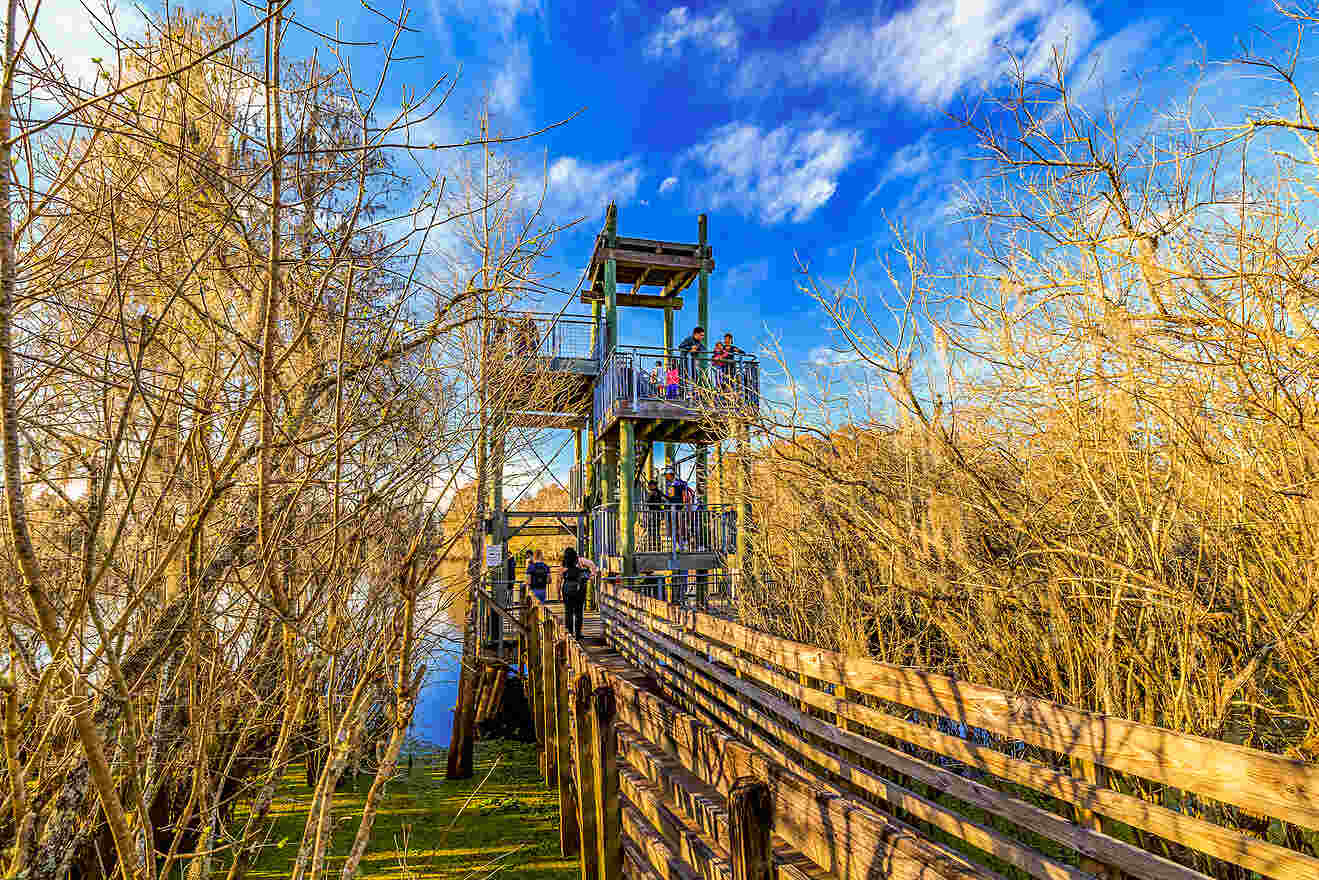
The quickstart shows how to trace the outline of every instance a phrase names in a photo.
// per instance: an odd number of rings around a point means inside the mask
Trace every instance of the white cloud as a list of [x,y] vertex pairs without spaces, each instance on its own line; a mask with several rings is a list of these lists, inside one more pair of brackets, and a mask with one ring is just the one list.
[[768,281],[770,277],[770,264],[768,259],[761,259],[736,265],[726,273],[720,283],[720,288],[738,296],[753,293],[758,286]]
[[571,157],[561,157],[549,166],[549,197],[565,215],[596,216],[610,200],[624,204],[636,195],[643,174],[638,159],[632,158],[598,164],[593,164]]
[[443,25],[455,17],[478,23],[506,40],[512,35],[520,18],[541,16],[542,12],[540,0],[431,0],[431,15],[434,22]]
[[[1096,98],[1107,97],[1119,105],[1126,102],[1139,83],[1130,75],[1132,67],[1148,69],[1148,51],[1163,31],[1163,23],[1154,21],[1137,21],[1099,42],[1077,66],[1072,78],[1076,87],[1076,96],[1079,101],[1088,102]],[[1124,94],[1104,94],[1105,90],[1120,84],[1125,84]]]
[[645,51],[650,57],[659,58],[669,55],[676,57],[680,55],[684,44],[688,43],[724,54],[736,55],[740,37],[739,30],[730,13],[724,9],[711,16],[705,17],[692,15],[686,6],[671,8],[661,20],[659,27],[647,41]]
[[[113,22],[122,39],[139,39],[145,34],[145,22],[138,7],[125,9],[115,0],[73,0],[72,0],[42,0],[36,19],[37,33],[54,61],[61,65],[66,76],[88,89],[98,81],[98,69],[92,58],[100,58],[111,75],[116,74],[116,53],[104,36],[111,31],[109,24]],[[19,29],[20,35],[26,28],[26,13],[33,3],[20,4],[20,15],[24,20]],[[37,56],[30,44],[26,50],[36,62]]]
[[855,364],[859,359],[854,351],[841,351],[825,345],[820,345],[811,349],[807,357],[807,361],[811,366],[819,368],[833,368]]
[[783,77],[811,83],[843,80],[893,101],[944,107],[959,95],[987,86],[1011,71],[1010,55],[1016,55],[1028,75],[1036,76],[1048,72],[1054,46],[1064,49],[1069,68],[1089,48],[1098,31],[1097,22],[1078,0],[920,0],[892,15],[877,14],[869,20],[851,21],[827,28],[789,58],[765,53],[745,59],[734,82],[736,91],[764,90]]
[[491,100],[493,109],[512,114],[520,109],[525,91],[531,80],[531,54],[526,40],[517,40],[510,43],[502,52],[503,63],[499,66],[490,87]]
[[893,154],[875,186],[866,198],[867,202],[873,198],[889,183],[929,172],[935,163],[936,150],[932,133],[927,133],[918,140],[899,149]]
[[730,203],[772,225],[786,220],[796,223],[805,221],[836,192],[838,178],[860,152],[862,138],[859,132],[822,127],[799,129],[786,125],[768,132],[748,123],[729,123],[713,131],[707,141],[687,150],[683,158],[702,166],[711,174],[703,193],[714,209]]
[[663,180],[659,187],[658,191],[662,194],[669,192],[677,185],[678,179],[672,175]]

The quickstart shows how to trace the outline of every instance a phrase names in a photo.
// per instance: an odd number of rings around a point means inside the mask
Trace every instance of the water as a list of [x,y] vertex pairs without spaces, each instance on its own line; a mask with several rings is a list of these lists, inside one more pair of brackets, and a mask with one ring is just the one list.
[[453,712],[457,699],[461,661],[461,631],[454,627],[447,635],[444,648],[436,651],[428,658],[427,674],[412,722],[411,736],[436,746],[445,747],[449,745],[453,720]]

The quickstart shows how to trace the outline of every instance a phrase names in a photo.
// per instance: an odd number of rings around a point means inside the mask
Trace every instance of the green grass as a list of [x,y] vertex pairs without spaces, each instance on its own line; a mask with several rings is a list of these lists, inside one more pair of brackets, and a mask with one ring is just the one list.
[[[545,788],[538,773],[535,746],[494,740],[475,745],[473,779],[460,781],[444,780],[445,752],[418,758],[413,771],[391,782],[376,818],[372,840],[361,866],[360,877],[394,880],[458,880],[485,877],[496,871],[508,880],[571,880],[579,875],[577,859],[564,860],[559,856],[557,794]],[[312,797],[300,765],[287,776],[270,812],[275,823],[268,839],[270,844],[248,876],[255,878],[282,878],[290,875]],[[361,808],[371,780],[364,775],[357,793],[348,785],[334,797],[335,830],[329,876],[337,878],[361,817]]]

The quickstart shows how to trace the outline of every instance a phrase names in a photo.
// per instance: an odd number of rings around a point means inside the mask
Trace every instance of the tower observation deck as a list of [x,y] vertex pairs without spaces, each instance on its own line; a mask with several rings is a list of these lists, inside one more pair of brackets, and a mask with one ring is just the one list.
[[[716,266],[704,214],[698,218],[697,242],[679,242],[619,236],[617,207],[610,203],[602,231],[596,236],[579,301],[591,307],[590,315],[513,314],[500,316],[494,337],[524,376],[500,402],[499,426],[570,429],[575,435],[571,485],[573,510],[543,512],[503,508],[501,493],[502,471],[496,454],[488,541],[502,549],[491,557],[503,558],[508,539],[520,535],[572,535],[580,552],[592,556],[611,579],[644,579],[658,594],[681,600],[683,591],[733,583],[745,557],[747,509],[746,455],[736,454],[736,473],[724,473],[724,448],[745,452],[747,426],[759,407],[759,365],[755,358],[739,352],[715,361],[710,350],[678,351],[673,327],[694,287],[696,308],[689,325],[709,328],[710,278]],[[663,311],[663,336],[642,344],[620,344],[621,309],[654,309]],[[655,504],[651,479],[666,498]]]

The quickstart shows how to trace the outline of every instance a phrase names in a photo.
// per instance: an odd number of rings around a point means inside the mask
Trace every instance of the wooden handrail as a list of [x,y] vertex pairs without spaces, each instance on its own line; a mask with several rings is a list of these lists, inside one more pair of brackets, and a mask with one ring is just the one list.
[[[1319,858],[1225,824],[1228,818],[1216,800],[1302,828],[1313,828],[1316,805],[1306,799],[1319,769],[1312,764],[963,682],[917,670],[848,657],[772,636],[606,582],[599,593],[608,653],[565,635],[559,605],[531,598],[527,610],[541,657],[561,657],[551,674],[532,672],[542,730],[555,730],[547,715],[569,681],[584,693],[606,688],[613,694],[617,751],[611,758],[625,871],[635,876],[675,876],[665,866],[683,865],[708,880],[737,880],[761,864],[762,834],[771,832],[796,851],[776,858],[779,878],[861,880],[883,877],[1001,878],[1002,865],[1039,880],[1101,879],[1207,880],[1234,865],[1276,880],[1319,880]],[[1179,803],[1152,802],[1140,789],[1076,767],[1077,758],[1181,790]],[[770,828],[731,830],[731,795],[754,785]],[[576,765],[577,760],[560,730],[554,750],[559,767]],[[998,745],[965,732],[972,727],[1003,737]],[[1042,754],[1002,749],[1003,742],[1038,746]],[[562,796],[563,810],[574,810],[572,797]]]
[[500,605],[497,599],[488,591],[478,586],[475,591],[481,596],[487,600],[488,604],[496,610],[513,628],[520,635],[526,635],[527,631],[518,618],[509,610]]
[[[789,763],[803,755],[841,781],[886,801],[1037,877],[1071,877],[1075,869],[1045,860],[1024,844],[960,817],[955,808],[932,802],[857,764],[857,758],[912,778],[1136,877],[1197,879],[1205,875],[1106,834],[851,731],[869,730],[962,762],[990,774],[1273,878],[1319,877],[1319,859],[1206,820],[908,720],[883,709],[884,702],[941,717],[1218,800],[1306,828],[1319,828],[1319,767],[1269,753],[1088,712],[911,669],[841,655],[750,630],[745,626],[608,585],[601,590],[613,644],[637,665],[657,675],[679,699]],[[882,699],[878,705],[837,698],[832,690]],[[799,706],[834,716],[831,723]],[[838,724],[844,719],[862,726],[849,729]]]

